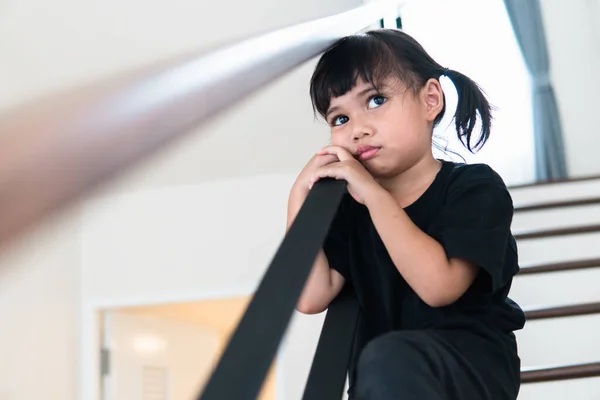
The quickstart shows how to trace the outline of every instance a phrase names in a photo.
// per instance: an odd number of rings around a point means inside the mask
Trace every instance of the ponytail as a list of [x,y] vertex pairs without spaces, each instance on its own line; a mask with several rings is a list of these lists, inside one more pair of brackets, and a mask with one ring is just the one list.
[[[471,153],[480,149],[489,138],[491,125],[491,107],[486,97],[478,85],[468,77],[461,73],[447,68],[443,68],[440,75],[445,75],[452,81],[456,89],[458,98],[457,107],[454,116],[455,125],[458,138]],[[473,146],[472,142],[472,134],[476,124],[478,113],[481,120],[481,132]]]

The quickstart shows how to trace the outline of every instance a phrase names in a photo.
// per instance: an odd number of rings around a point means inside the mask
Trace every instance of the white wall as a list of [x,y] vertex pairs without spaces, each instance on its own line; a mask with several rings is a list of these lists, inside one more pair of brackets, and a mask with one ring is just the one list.
[[48,222],[45,226],[33,231],[24,239],[10,248],[3,248],[0,254],[0,351],[0,399],[21,400],[40,398],[73,400],[76,387],[78,335],[79,263],[79,219],[75,210],[70,216]]
[[591,175],[600,173],[600,164],[597,160],[597,150],[600,146],[600,139],[597,122],[597,110],[599,103],[596,95],[600,90],[600,82],[597,75],[600,70],[600,29],[598,22],[600,18],[600,0],[578,0],[574,1],[554,0],[541,0],[542,10],[549,50],[551,74],[559,106],[559,111],[563,126],[568,168],[571,176]]
[[[214,296],[219,297],[252,293],[280,243],[285,230],[286,202],[289,189],[295,177],[292,173],[276,175],[214,181],[191,186],[165,188],[133,194],[107,197],[88,203],[82,214],[82,301],[86,310],[93,313],[93,305],[117,305],[153,302],[186,301]],[[323,316],[304,316],[297,313],[278,362],[278,372],[282,376],[284,399],[296,399],[302,391],[316,345]],[[93,360],[95,353],[93,345],[86,348],[85,360]]]
[[261,276],[262,271],[273,255],[284,233],[288,192],[295,177],[283,174],[263,177],[225,179],[194,185],[168,188],[96,199],[85,206],[82,215],[81,255],[83,268],[81,274],[83,300],[101,301],[112,299],[133,300],[137,298],[168,298],[186,293],[229,292],[231,287],[252,288]]

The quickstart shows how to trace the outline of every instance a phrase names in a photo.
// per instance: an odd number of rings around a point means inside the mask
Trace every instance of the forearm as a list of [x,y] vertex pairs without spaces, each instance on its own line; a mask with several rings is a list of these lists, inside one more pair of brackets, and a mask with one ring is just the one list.
[[317,257],[296,305],[296,309],[301,312],[307,314],[315,314],[324,311],[338,294],[342,287],[344,282],[342,277],[330,268],[326,257],[323,250],[319,250]]
[[286,230],[290,230],[289,229],[295,219],[303,204],[306,198],[308,193],[304,191],[297,189],[292,189],[289,196],[288,200],[287,211],[287,217]]
[[393,262],[399,272],[422,300],[432,306],[442,306],[452,302],[461,295],[468,286],[463,281],[470,278],[452,261],[447,258],[445,251],[441,244],[417,227],[389,192],[382,188],[369,198],[367,204],[373,223]]

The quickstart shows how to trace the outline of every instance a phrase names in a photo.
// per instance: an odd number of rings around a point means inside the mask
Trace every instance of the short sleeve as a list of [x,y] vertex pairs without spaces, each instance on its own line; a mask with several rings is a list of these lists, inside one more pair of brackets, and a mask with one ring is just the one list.
[[331,224],[330,228],[323,245],[323,250],[328,261],[329,266],[337,271],[344,277],[346,281],[350,281],[349,262],[349,234],[348,211],[348,203],[346,197],[344,197]]
[[491,288],[493,292],[506,285],[518,270],[515,242],[510,230],[513,214],[513,204],[508,190],[498,175],[490,168],[484,165],[465,166],[470,169],[461,174],[449,187],[443,208],[431,225],[428,233],[443,245],[448,258],[460,258],[471,262],[486,272],[491,279]]

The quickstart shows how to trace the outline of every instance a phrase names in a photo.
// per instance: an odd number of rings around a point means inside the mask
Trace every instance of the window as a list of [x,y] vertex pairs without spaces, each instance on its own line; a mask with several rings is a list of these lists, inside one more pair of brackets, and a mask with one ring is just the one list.
[[[443,66],[463,73],[478,83],[486,93],[495,110],[490,139],[484,148],[474,155],[468,152],[459,142],[451,119],[456,106],[456,93],[452,84],[447,78],[440,79],[447,98],[447,113],[434,133],[446,140],[448,149],[460,154],[469,163],[483,162],[489,164],[503,177],[508,185],[534,181],[534,154],[531,91],[530,79],[502,0],[409,0],[401,10],[403,29],[421,43],[431,56]],[[457,159],[450,153],[445,158]]]

